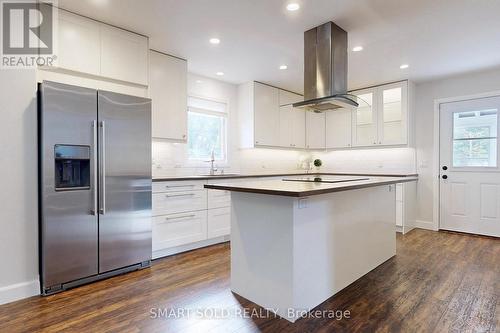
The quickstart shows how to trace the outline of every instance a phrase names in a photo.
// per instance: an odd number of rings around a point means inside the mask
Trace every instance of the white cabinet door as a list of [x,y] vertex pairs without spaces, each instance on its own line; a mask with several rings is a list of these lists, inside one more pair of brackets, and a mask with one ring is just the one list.
[[289,105],[280,106],[279,133],[279,147],[298,148],[305,148],[305,111],[297,108],[293,108],[291,104],[287,104]]
[[152,225],[152,250],[156,251],[204,240],[207,239],[207,210],[168,215],[154,217]]
[[201,191],[205,190],[204,186],[207,182],[204,180],[183,180],[181,181],[167,181],[153,182],[152,187],[152,193],[172,192],[193,191]]
[[153,215],[155,216],[200,210],[207,210],[207,190],[202,190],[200,191],[184,191],[160,193],[153,193],[152,198]]
[[326,120],[325,112],[318,113],[307,111],[305,116],[306,118],[306,148],[313,149],[324,149],[326,144],[326,132],[325,134],[326,126],[325,122]]
[[306,112],[302,109],[294,108],[290,106],[292,139],[292,146],[295,148],[299,148],[303,149],[306,145]]
[[187,141],[187,61],[173,57],[154,51],[150,51],[150,96],[152,100],[152,137],[182,141]]
[[280,106],[279,111],[279,147],[292,147],[292,139],[291,118],[290,114],[291,105],[283,105],[285,106]]
[[208,221],[207,234],[208,238],[213,238],[228,235],[230,234],[231,214],[231,207],[226,207],[222,208],[212,209],[208,210],[208,218],[207,223]]
[[368,89],[366,90],[352,92],[360,98],[359,107],[354,112],[352,124],[353,126],[353,146],[368,146],[377,145],[378,141],[377,124],[376,89]]
[[255,82],[254,87],[254,133],[255,145],[260,146],[279,146],[279,122],[280,118],[279,99],[279,89]]
[[326,148],[346,148],[351,147],[352,111],[349,109],[344,109],[343,108],[326,112]]
[[407,82],[405,81],[379,87],[377,91],[379,104],[378,105],[379,132],[378,139],[378,144],[389,145],[406,144],[408,139],[407,128],[407,109],[408,103],[407,94],[408,96]]
[[135,83],[142,85],[148,85],[148,38],[117,28],[102,24],[100,25],[101,39],[101,75],[113,79]]
[[58,35],[58,51],[57,66],[64,69],[95,75],[100,75],[100,26],[98,22],[68,12],[61,9],[58,13],[59,20]]
[[281,106],[296,103],[303,100],[303,96],[287,91],[280,89],[279,90],[279,105]]
[[214,190],[209,189],[208,192],[208,209],[219,208],[230,207],[231,203],[231,195],[230,191]]

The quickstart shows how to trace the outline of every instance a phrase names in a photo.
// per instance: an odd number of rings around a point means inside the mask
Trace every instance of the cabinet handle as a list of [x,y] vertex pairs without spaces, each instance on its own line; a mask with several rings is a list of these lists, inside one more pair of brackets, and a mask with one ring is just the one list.
[[211,216],[214,217],[227,216],[231,214],[226,213],[222,213],[220,214],[215,214]]
[[166,185],[165,188],[176,188],[189,187],[193,187],[196,185],[190,184],[188,185]]
[[168,195],[170,194],[164,195],[168,198],[173,197],[180,197],[189,196],[193,196],[196,194],[192,193],[188,193],[190,194],[182,194]]
[[379,140],[379,144],[382,144],[381,140],[380,142]]
[[161,222],[158,223],[161,224],[162,224],[170,222],[176,220],[187,219],[192,218],[196,216],[195,214],[190,214],[188,215],[179,216],[173,217],[165,217],[165,221]]

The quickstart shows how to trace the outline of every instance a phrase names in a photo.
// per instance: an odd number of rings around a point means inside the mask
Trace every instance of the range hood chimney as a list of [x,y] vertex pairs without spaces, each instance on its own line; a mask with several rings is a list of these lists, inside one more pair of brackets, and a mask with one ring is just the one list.
[[294,107],[309,109],[318,112],[340,108],[351,108],[359,106],[356,96],[347,94],[347,80],[348,62],[347,39],[347,32],[332,22],[329,22],[304,32],[304,101],[293,104]]

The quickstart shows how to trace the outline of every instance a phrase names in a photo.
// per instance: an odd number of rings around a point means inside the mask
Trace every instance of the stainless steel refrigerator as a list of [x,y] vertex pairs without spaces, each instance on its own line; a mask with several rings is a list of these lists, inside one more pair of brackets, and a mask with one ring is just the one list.
[[42,296],[100,279],[149,266],[151,259],[151,189],[152,185],[151,168],[151,100],[109,92],[45,81],[40,83],[38,92],[39,156],[40,275]]

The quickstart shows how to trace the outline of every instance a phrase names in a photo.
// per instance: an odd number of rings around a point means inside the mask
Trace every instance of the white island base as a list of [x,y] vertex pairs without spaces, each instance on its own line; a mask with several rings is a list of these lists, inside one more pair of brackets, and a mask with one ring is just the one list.
[[304,311],[309,311],[396,254],[395,210],[396,212],[395,185],[379,186],[311,196],[303,198],[253,193],[232,192],[231,241],[231,288],[233,292],[265,308],[275,311],[280,316],[292,322],[296,321]]

